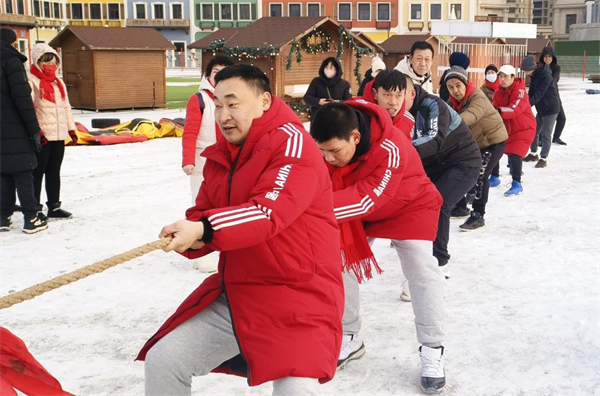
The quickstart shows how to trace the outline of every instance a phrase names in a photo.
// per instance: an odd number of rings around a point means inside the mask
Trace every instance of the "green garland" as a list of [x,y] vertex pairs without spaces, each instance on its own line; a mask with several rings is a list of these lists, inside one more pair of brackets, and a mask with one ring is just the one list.
[[[329,33],[325,29],[317,28],[319,29],[314,29],[306,35],[301,38],[301,45],[303,50],[307,52],[312,54],[316,54],[328,52],[331,50],[331,43],[332,39]],[[309,44],[309,41],[314,38],[319,38],[319,44]]]
[[251,59],[266,58],[278,55],[280,47],[270,45],[263,47],[257,47],[239,46],[229,47],[224,39],[216,39],[211,42],[208,48],[215,56],[217,51],[222,50],[230,57],[245,58]]
[[356,65],[354,69],[354,74],[357,80],[359,85],[362,83],[362,76],[360,72],[361,62],[362,64],[361,57],[364,55],[372,55],[372,50],[367,48],[360,47],[356,44],[352,35],[344,26],[340,25],[338,31],[339,35],[338,40],[337,58],[339,59],[343,53],[344,38],[349,42],[349,46],[356,51],[357,60]]
[[294,111],[301,114],[304,113],[310,115],[310,106],[302,102],[288,102],[289,107]]
[[296,52],[296,62],[299,63],[302,61],[302,55],[300,51],[300,46],[298,42],[294,39],[292,42],[288,56],[286,67],[286,70],[291,70],[292,66],[292,59],[294,51]]

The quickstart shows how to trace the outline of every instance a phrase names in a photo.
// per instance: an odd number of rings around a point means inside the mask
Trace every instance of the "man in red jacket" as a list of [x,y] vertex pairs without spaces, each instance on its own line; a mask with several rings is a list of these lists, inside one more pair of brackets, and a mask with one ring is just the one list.
[[[505,192],[505,196],[509,197],[521,194],[523,190],[521,182],[522,162],[536,134],[536,120],[532,112],[524,80],[516,77],[516,69],[510,65],[503,65],[498,72],[501,87],[495,92],[493,99],[493,105],[499,111],[509,135],[504,153],[509,157],[512,180],[511,188]],[[492,174],[498,174],[497,166]]]
[[289,106],[270,94],[268,77],[255,66],[237,64],[217,73],[215,94],[216,118],[225,139],[207,148],[202,155],[208,158],[203,172],[205,178],[194,206],[187,211],[186,218],[163,228],[160,235],[174,237],[165,251],[175,250],[190,258],[196,258],[215,250],[221,252],[218,273],[207,278],[183,303],[141,350],[138,359],[146,359],[146,395],[191,395],[192,376],[205,375],[212,371],[246,376],[251,387],[273,380],[273,395],[316,395],[317,378],[321,383],[331,380],[335,374],[342,336],[343,289],[338,227],[334,216],[331,182],[318,149]]
[[436,237],[438,219],[442,198],[425,173],[419,156],[409,139],[394,127],[388,113],[380,106],[359,99],[347,101],[343,104],[329,104],[321,107],[313,117],[310,131],[325,159],[331,175],[334,192],[334,212],[340,226],[346,300],[343,322],[344,337],[338,365],[343,366],[349,361],[364,355],[365,348],[360,336],[359,293],[358,285],[363,279],[371,277],[372,269],[380,270],[368,244],[376,238],[390,239],[399,256],[403,271],[410,284],[418,340],[422,345],[420,349],[422,360],[421,385],[425,392],[437,392],[445,386],[445,376],[443,366],[445,312],[443,290],[443,279],[432,253],[432,242]]

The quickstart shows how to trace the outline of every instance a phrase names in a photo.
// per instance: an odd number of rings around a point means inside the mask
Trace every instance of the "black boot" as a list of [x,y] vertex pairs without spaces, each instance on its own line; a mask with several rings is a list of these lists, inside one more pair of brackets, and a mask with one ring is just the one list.
[[48,218],[61,219],[68,219],[72,217],[72,213],[71,213],[60,208],[61,204],[61,202],[57,202],[59,203],[50,204],[52,203],[47,203],[48,208],[48,212],[47,216]]
[[39,219],[43,221],[47,221],[48,220],[47,216],[43,213],[43,205],[39,204],[37,206],[37,215]]
[[459,226],[459,228],[463,231],[471,231],[481,227],[485,226],[485,221],[483,217],[477,212],[473,211],[470,216],[465,223]]

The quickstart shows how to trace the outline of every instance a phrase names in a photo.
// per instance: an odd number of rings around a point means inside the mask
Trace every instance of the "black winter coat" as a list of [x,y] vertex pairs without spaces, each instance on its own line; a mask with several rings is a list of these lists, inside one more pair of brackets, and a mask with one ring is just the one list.
[[453,166],[459,166],[465,168],[481,168],[481,153],[471,131],[458,114],[437,96],[430,94],[419,86],[415,86],[416,95],[413,105],[409,111],[415,117],[415,123],[412,133],[413,145],[417,150],[421,158],[426,172],[430,178],[434,178],[446,169]]
[[438,89],[439,96],[444,102],[448,102],[450,95],[444,80],[449,72],[450,72],[450,69],[446,69],[448,70],[445,70],[440,79],[439,86],[439,91]]
[[368,68],[364,75],[364,78],[361,84],[357,93],[357,96],[364,96],[364,91],[367,84],[374,79],[372,75],[372,70]]
[[548,46],[544,48],[540,56],[539,63],[541,64],[545,64],[544,59],[545,55],[551,55],[553,59],[552,63],[549,66],[556,86],[558,87],[558,83],[560,79],[561,69],[557,62],[557,59],[554,53],[553,48]]
[[556,86],[550,69],[544,65],[541,65],[535,69],[531,78],[529,90],[529,97],[531,106],[535,106],[538,114],[541,116],[545,116],[553,114],[558,114],[560,110],[560,99],[558,95],[558,90]]
[[13,173],[27,171],[35,169],[37,164],[32,137],[38,134],[40,130],[31,95],[31,90],[23,63],[27,61],[26,57],[21,54],[7,43],[1,42],[0,53],[0,173]]
[[[311,82],[304,97],[304,102],[311,107],[311,115],[314,115],[320,106],[319,103],[320,99],[332,99],[342,101],[344,101],[352,97],[351,87],[348,81],[341,79],[343,73],[339,60],[333,57],[329,57],[323,61],[319,71],[319,77],[315,77]],[[324,72],[325,66],[331,62],[333,62],[337,72],[333,78],[329,79],[325,76]]]

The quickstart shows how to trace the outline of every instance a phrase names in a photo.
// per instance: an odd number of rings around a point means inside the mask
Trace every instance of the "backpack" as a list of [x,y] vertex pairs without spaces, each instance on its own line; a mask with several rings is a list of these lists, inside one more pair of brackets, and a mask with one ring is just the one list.
[[203,98],[200,92],[196,93],[196,95],[198,98],[200,110],[201,114],[203,115],[204,109],[205,107],[205,103]]

